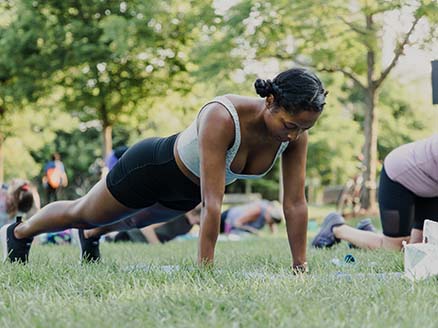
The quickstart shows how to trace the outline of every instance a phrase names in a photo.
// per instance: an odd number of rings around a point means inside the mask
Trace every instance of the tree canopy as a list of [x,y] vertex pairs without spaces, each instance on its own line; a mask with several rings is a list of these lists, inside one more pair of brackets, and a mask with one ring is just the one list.
[[[233,93],[255,96],[252,82],[259,76],[270,78],[283,69],[293,66],[306,66],[318,72],[330,93],[324,114],[310,134],[308,166],[308,176],[325,185],[342,183],[356,172],[358,159],[363,152],[367,169],[364,180],[375,181],[378,162],[397,145],[431,134],[433,121],[423,98],[413,93],[390,75],[407,46],[415,44],[425,47],[437,41],[438,7],[436,1],[379,0],[346,2],[338,0],[324,2],[320,0],[298,1],[275,0],[267,2],[237,1],[230,8],[224,8],[219,1],[166,0],[161,2],[80,0],[54,1],[28,1],[16,0],[0,2],[0,165],[0,180],[3,180],[3,162],[7,179],[17,175],[36,178],[51,151],[60,151],[68,164],[76,195],[80,195],[95,178],[89,170],[98,158],[104,158],[119,140],[131,144],[140,138],[155,135],[167,135],[180,131],[189,124],[202,104],[218,94]],[[384,64],[382,54],[388,14],[402,15],[410,23],[402,26],[395,38],[392,58]],[[252,187],[273,191],[278,185],[278,175],[273,173],[266,182],[255,182]],[[427,33],[415,35],[418,24],[428,25]]]

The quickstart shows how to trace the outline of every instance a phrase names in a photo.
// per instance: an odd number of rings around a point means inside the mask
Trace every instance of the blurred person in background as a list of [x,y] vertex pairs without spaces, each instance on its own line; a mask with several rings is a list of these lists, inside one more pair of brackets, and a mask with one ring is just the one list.
[[16,216],[22,216],[31,217],[40,207],[40,198],[36,188],[31,185],[27,180],[17,178],[10,181],[10,184],[1,184],[0,195],[0,226],[13,222]]
[[343,217],[337,213],[331,213],[325,219],[319,232],[315,237],[312,243],[313,247],[330,247],[344,240],[359,248],[374,249],[382,248],[390,250],[400,250],[404,241],[411,243],[421,242],[423,238],[423,224],[426,219],[438,222],[438,133],[428,138],[402,145],[394,149],[386,156],[380,177],[378,196],[381,222],[383,234],[377,233],[370,220],[362,220],[356,228],[347,225]]
[[44,172],[42,180],[43,186],[46,191],[46,205],[53,201],[57,201],[58,199],[60,190],[68,185],[68,180],[63,162],[61,161],[61,157],[59,153],[55,153],[51,155],[51,160],[47,162],[44,168]]

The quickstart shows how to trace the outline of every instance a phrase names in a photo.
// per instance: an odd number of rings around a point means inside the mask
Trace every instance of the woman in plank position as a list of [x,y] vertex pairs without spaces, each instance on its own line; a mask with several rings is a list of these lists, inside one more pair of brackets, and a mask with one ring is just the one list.
[[[57,231],[69,228],[78,228],[83,259],[94,261],[99,259],[99,237],[106,232],[146,226],[155,223],[153,211],[164,207],[180,213],[189,211],[201,202],[202,209],[198,256],[198,264],[212,264],[214,257],[214,252],[219,230],[221,208],[225,187],[237,179],[251,179],[263,177],[273,166],[277,158],[282,156],[284,191],[283,208],[293,260],[292,267],[300,271],[306,270],[306,247],[307,207],[304,193],[308,130],[315,124],[323,109],[327,93],[318,77],[307,69],[295,68],[281,73],[272,80],[256,79],[255,84],[256,93],[263,99],[233,95],[228,95],[217,97],[203,106],[193,123],[183,132],[164,138],[149,138],[141,141],[130,148],[117,163],[104,180],[100,181],[83,197],[73,201],[60,201],[47,205],[26,222],[17,222],[2,228],[1,237],[5,259],[27,261],[32,238],[40,233]],[[169,219],[161,217],[161,222]]]

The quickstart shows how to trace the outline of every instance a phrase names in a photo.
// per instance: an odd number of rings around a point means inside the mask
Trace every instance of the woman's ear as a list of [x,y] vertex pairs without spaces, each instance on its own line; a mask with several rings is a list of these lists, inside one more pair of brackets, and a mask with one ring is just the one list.
[[265,103],[266,107],[268,110],[272,110],[273,108],[274,102],[274,98],[272,94],[268,96],[267,96],[265,100]]

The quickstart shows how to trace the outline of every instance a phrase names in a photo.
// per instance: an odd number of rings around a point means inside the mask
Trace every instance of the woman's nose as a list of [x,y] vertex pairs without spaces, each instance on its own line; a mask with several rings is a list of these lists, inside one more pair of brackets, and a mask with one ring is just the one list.
[[297,139],[298,139],[299,135],[300,135],[300,131],[298,130],[296,131],[295,131],[288,133],[288,136],[289,140],[293,141]]

